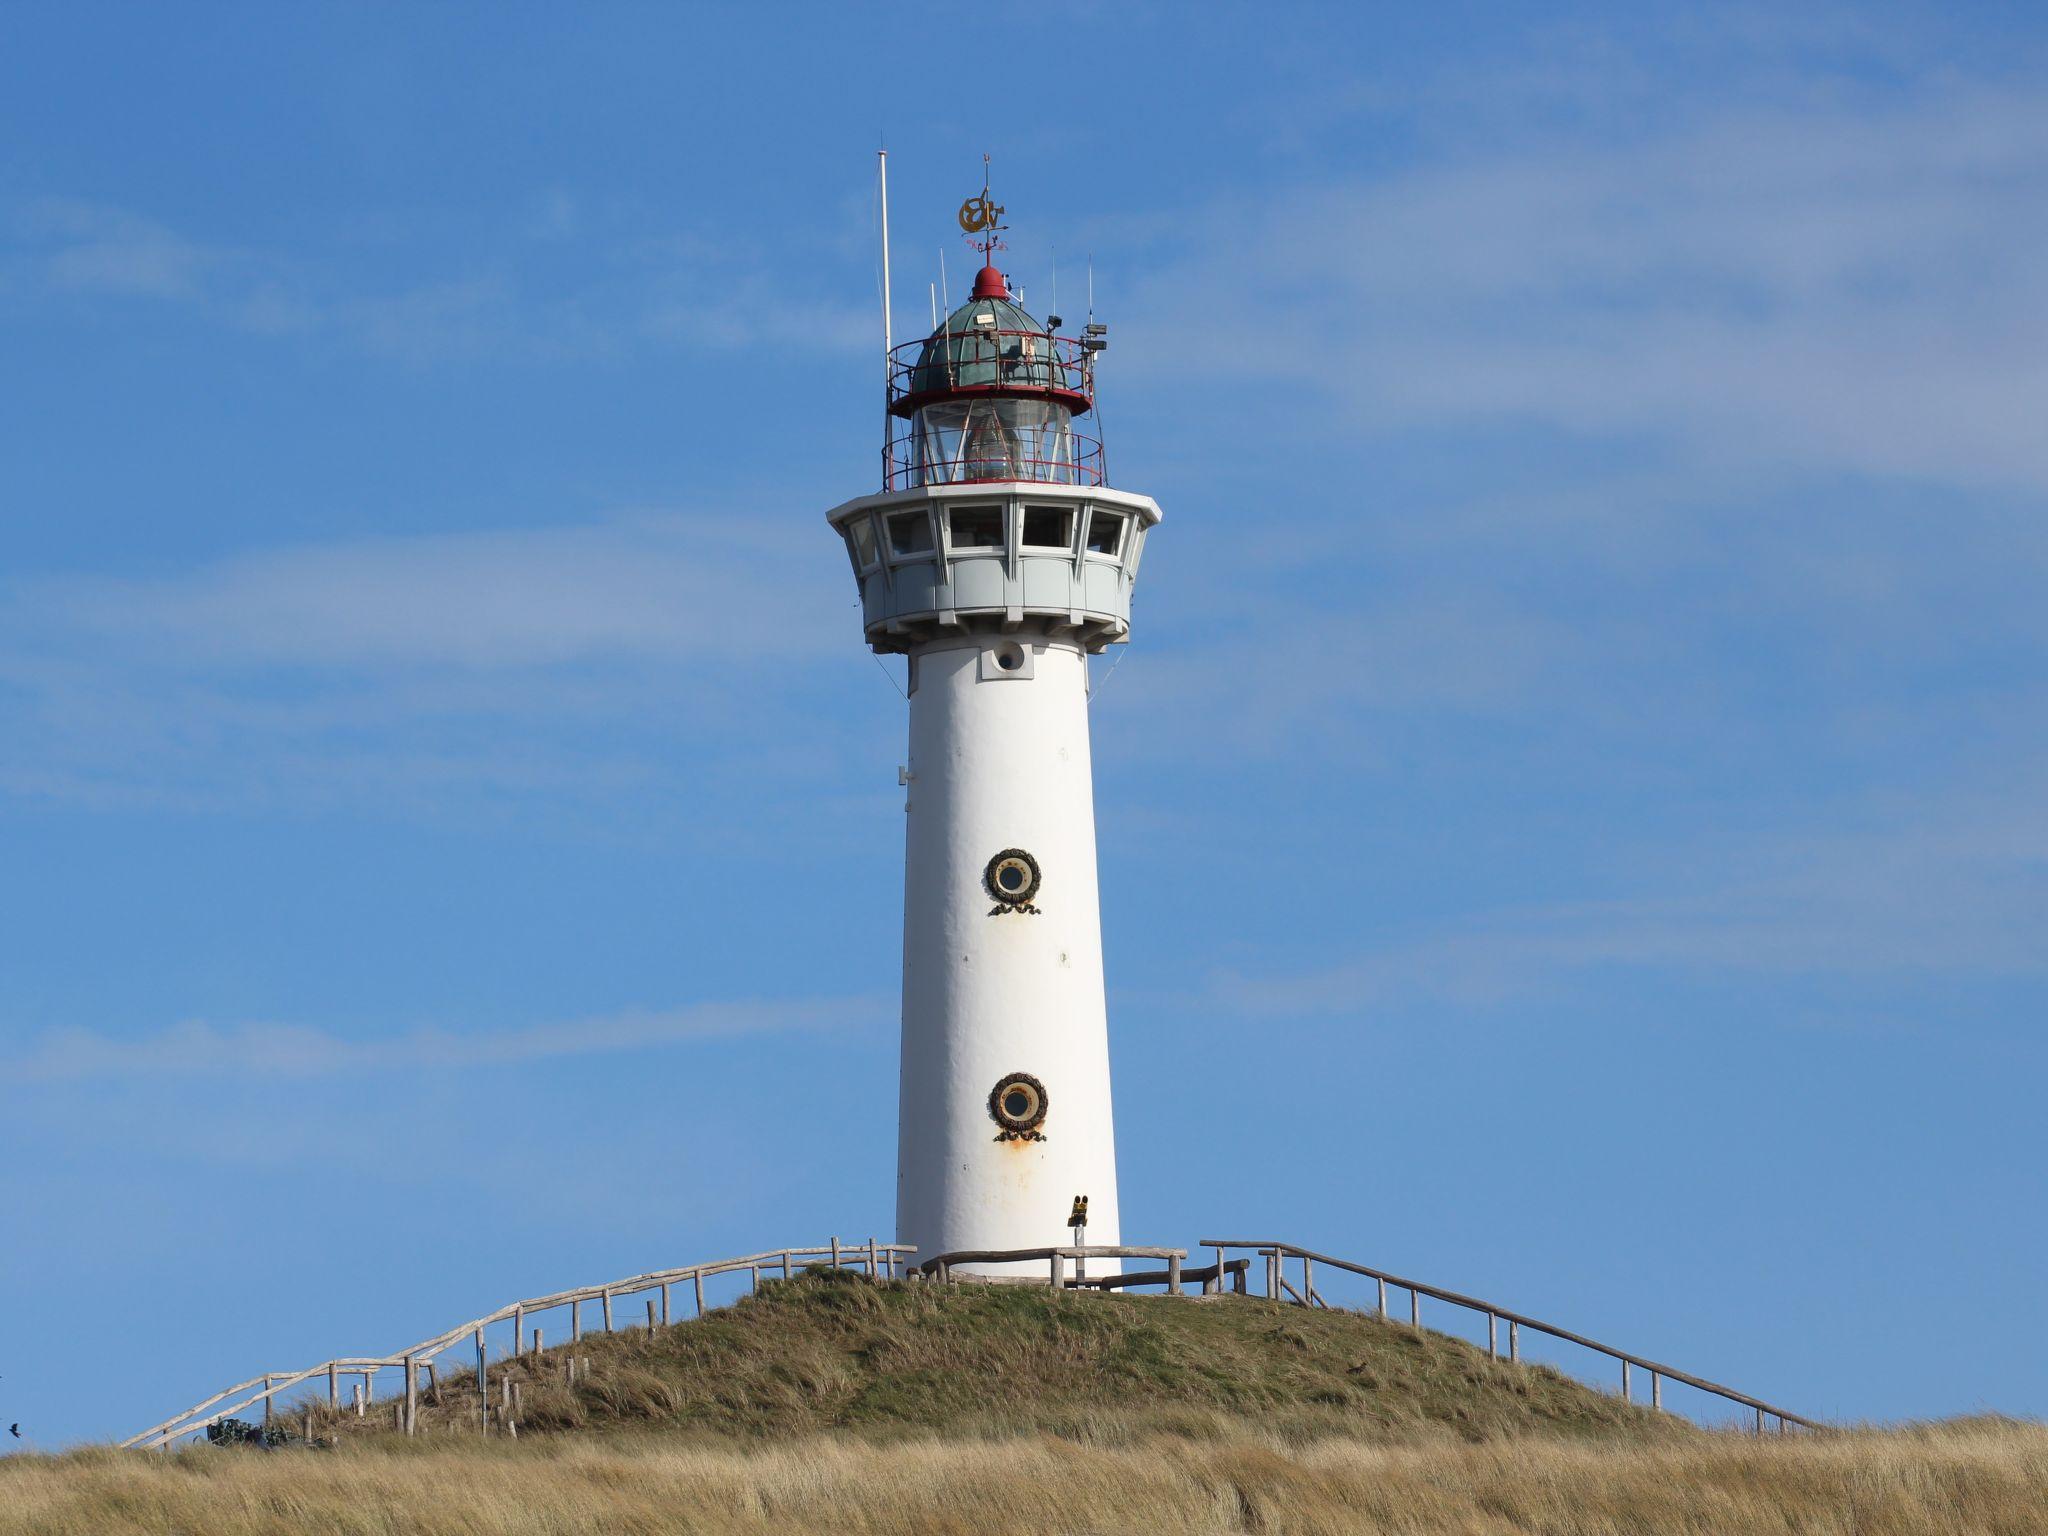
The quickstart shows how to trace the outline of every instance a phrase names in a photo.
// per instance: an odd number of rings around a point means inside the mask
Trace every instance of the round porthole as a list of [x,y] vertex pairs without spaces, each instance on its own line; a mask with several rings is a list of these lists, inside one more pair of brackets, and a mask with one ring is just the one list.
[[1034,1131],[1044,1122],[1047,1109],[1047,1094],[1043,1084],[1033,1076],[1023,1073],[1013,1073],[1003,1078],[990,1093],[988,1105],[991,1116],[1005,1132],[1022,1134]]
[[1035,858],[1024,849],[1005,849],[990,860],[984,872],[985,887],[994,899],[1007,906],[1020,907],[1028,904],[1038,891],[1041,881],[1041,873]]
[[1002,670],[1014,672],[1020,670],[1025,662],[1022,648],[1014,644],[1005,644],[996,651],[996,663]]

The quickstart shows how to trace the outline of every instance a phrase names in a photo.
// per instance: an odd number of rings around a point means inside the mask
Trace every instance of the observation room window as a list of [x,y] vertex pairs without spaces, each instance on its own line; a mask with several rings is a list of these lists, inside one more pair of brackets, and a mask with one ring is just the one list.
[[1073,543],[1073,514],[1070,508],[1031,506],[1024,510],[1021,543],[1027,547],[1071,551]]
[[850,527],[852,549],[857,569],[864,571],[876,564],[877,548],[875,534],[871,520],[864,516],[855,520]]
[[898,556],[930,555],[934,548],[930,518],[927,513],[920,511],[893,515],[888,520],[888,538],[891,551]]
[[1086,549],[1089,553],[1114,558],[1120,553],[1126,520],[1123,516],[1098,510],[1091,515],[1086,534]]
[[949,540],[951,552],[981,551],[1000,552],[1004,547],[1003,513],[1001,507],[955,507],[949,511]]

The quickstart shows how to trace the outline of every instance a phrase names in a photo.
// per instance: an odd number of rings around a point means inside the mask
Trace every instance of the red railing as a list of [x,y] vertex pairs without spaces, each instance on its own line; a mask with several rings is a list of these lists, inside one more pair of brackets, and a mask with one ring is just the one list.
[[1043,332],[973,327],[899,345],[889,354],[888,403],[892,411],[945,394],[980,392],[1070,397],[1075,412],[1092,408],[1094,393],[1094,351],[1084,341]]
[[1105,485],[1104,449],[1098,439],[1071,432],[1062,435],[1062,453],[1053,457],[1035,457],[1023,452],[990,454],[955,445],[951,456],[935,450],[928,433],[925,453],[920,455],[917,437],[894,438],[884,449],[884,489],[895,490],[920,486],[1018,481],[1079,486]]

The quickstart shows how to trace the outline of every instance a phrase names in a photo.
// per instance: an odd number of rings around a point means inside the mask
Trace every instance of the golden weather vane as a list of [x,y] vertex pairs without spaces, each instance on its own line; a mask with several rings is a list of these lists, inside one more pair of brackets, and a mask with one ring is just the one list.
[[996,234],[1005,227],[999,222],[1006,209],[994,203],[988,186],[988,167],[989,157],[984,154],[984,185],[981,193],[962,202],[958,214],[958,220],[963,232],[969,236],[985,235],[985,240],[971,241],[987,253],[1001,246]]
[[970,234],[997,227],[997,221],[1004,212],[1004,208],[994,204],[985,190],[983,194],[965,200],[960,208],[958,217],[962,230]]

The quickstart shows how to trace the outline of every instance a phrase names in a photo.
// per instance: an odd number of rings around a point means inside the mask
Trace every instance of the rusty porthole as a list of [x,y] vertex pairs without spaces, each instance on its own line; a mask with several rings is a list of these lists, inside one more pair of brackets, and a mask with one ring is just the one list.
[[1007,907],[1026,908],[1041,886],[1041,872],[1038,863],[1030,853],[1022,849],[1012,848],[1001,851],[989,860],[984,873],[985,888],[995,900]]
[[1046,1117],[1049,1096],[1042,1082],[1030,1074],[1013,1072],[1000,1080],[988,1096],[989,1113],[1007,1135],[1026,1136],[1038,1129]]

